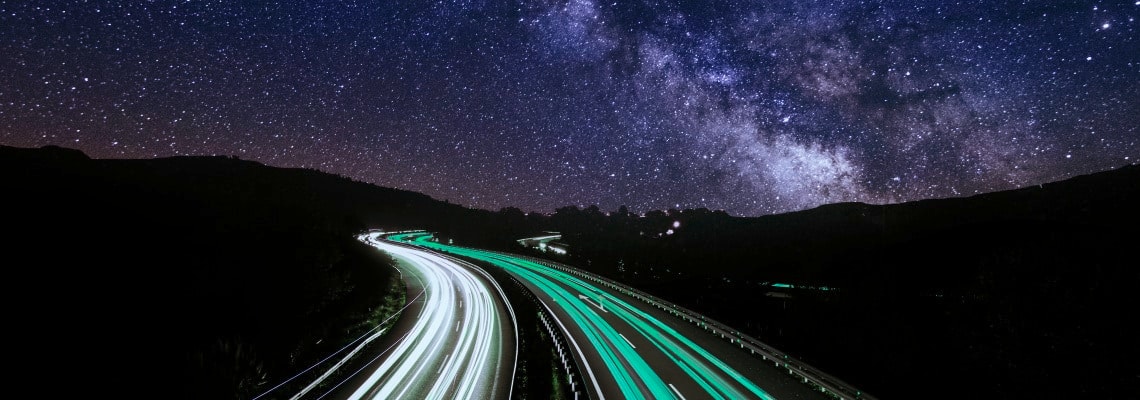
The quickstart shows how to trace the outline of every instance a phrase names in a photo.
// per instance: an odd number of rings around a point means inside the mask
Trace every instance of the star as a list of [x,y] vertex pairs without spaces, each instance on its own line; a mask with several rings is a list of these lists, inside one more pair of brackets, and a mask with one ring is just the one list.
[[97,2],[82,7],[37,0],[0,5],[0,50],[5,89],[0,91],[0,144],[28,147],[54,144],[75,147],[97,158],[144,158],[183,155],[233,155],[275,166],[315,168],[370,183],[416,191],[476,208],[517,207],[529,212],[548,212],[566,205],[596,205],[608,211],[625,205],[635,212],[682,207],[721,209],[735,215],[762,215],[848,201],[884,203],[1015,188],[1118,167],[1140,154],[1133,90],[1140,58],[1140,42],[1130,14],[1085,0],[1074,3],[1067,13],[1011,7],[977,8],[846,0],[810,3],[782,0],[764,6],[733,0],[717,6],[668,6],[640,0],[625,2],[431,2],[365,0],[312,7],[296,4]]

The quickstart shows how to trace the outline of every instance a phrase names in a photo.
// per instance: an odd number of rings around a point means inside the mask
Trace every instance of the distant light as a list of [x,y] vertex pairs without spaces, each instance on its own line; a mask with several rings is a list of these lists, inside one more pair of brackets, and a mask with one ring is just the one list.
[[666,232],[667,235],[672,235],[674,232],[674,230],[672,229],[668,229]]
[[680,226],[680,222],[678,221],[674,221],[672,226],[674,227],[672,228],[679,228]]
[[1101,25],[1102,30],[1103,29],[1109,29],[1111,26],[1111,24],[1107,22],[1106,22]]

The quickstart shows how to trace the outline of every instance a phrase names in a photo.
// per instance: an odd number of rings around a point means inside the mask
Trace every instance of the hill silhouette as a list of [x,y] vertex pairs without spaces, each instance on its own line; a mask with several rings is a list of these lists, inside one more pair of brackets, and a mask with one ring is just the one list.
[[1026,188],[967,197],[882,205],[855,203],[832,204],[798,212],[743,219],[703,209],[656,211],[641,216],[622,211],[603,213],[595,207],[559,209],[550,220],[572,250],[563,260],[623,281],[706,314],[768,342],[883,398],[1025,398],[1130,398],[1140,379],[1140,369],[1133,367],[1140,331],[1132,326],[1140,280],[1135,247],[1140,234],[1140,166],[1128,165],[1117,169]]
[[618,279],[722,321],[801,358],[881,398],[1129,398],[1140,382],[1132,323],[1140,277],[1135,250],[1140,222],[1140,165],[1024,188],[969,197],[883,205],[842,203],[786,214],[744,218],[705,209],[652,211],[638,216],[624,208],[606,213],[595,207],[564,207],[548,216],[507,208],[495,212],[465,208],[412,192],[380,187],[317,171],[273,167],[228,157],[181,157],[141,160],[92,160],[79,151],[56,147],[25,149],[0,146],[0,173],[6,189],[5,249],[9,278],[7,325],[15,338],[14,362],[34,371],[55,371],[63,362],[87,371],[76,391],[144,396],[159,388],[194,398],[246,398],[335,344],[322,338],[351,336],[355,324],[380,300],[392,279],[387,260],[350,239],[364,228],[424,228],[464,245],[523,252],[513,240],[546,230],[560,231],[571,252],[566,257],[534,252]]
[[93,160],[80,151],[52,146],[32,149],[0,147],[0,180],[5,188],[5,265],[10,286],[4,297],[11,309],[5,322],[19,346],[11,359],[22,367],[49,372],[70,365],[84,370],[72,387],[81,392],[115,393],[124,397],[152,397],[161,388],[164,397],[207,398],[249,398],[330,352],[362,331],[359,325],[387,294],[394,275],[389,259],[353,240],[354,235],[366,228],[427,228],[470,239],[474,243],[510,242],[514,233],[499,238],[479,231],[480,223],[494,214],[435,200],[417,193],[379,187],[316,171],[273,167],[228,157],[183,157],[137,160]]

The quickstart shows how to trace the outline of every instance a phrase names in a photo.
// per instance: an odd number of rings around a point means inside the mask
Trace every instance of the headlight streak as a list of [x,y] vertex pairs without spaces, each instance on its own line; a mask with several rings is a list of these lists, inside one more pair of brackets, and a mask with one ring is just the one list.
[[[374,340],[384,335],[388,330],[379,330],[372,333],[338,361],[320,376],[292,397],[289,400],[297,400],[303,397],[310,391],[319,385]],[[401,310],[392,316],[400,315],[407,307],[406,304]],[[416,301],[423,294],[421,293],[411,300]],[[390,317],[377,326],[381,326],[393,317]]]
[[[250,400],[257,400],[285,385],[351,347],[355,344],[356,346],[325,372],[315,380],[289,399],[299,399],[321,383],[325,379],[374,340],[387,332],[377,329],[393,317],[397,316],[409,307],[406,304],[403,308],[381,323],[374,329],[364,333],[360,337],[339,349],[323,359],[257,396],[254,397]],[[411,301],[416,301],[424,293],[420,292]],[[338,387],[343,381],[333,386]]]
[[[475,257],[486,260],[506,269],[523,275],[525,279],[540,287],[571,316],[575,324],[581,328],[590,344],[594,347],[615,380],[623,398],[642,398],[646,397],[657,398],[673,398],[673,394],[666,384],[639,354],[634,351],[630,345],[619,337],[617,331],[586,304],[576,298],[577,293],[571,293],[543,275],[524,269],[520,269],[496,258]],[[455,247],[445,247],[456,254],[477,256],[482,253],[475,250]],[[431,248],[435,243],[426,242],[427,237],[421,237],[415,244]],[[398,241],[415,234],[393,235],[390,239]]]
[[[490,283],[498,294],[498,298],[506,300],[506,295],[502,288],[497,281],[484,270],[466,261],[453,257],[440,255],[443,257],[455,263],[467,266],[469,270],[479,274],[483,276],[486,282]],[[511,365],[511,369],[507,385],[508,399],[513,398],[514,379],[517,371],[517,363],[512,360]],[[515,332],[515,336],[517,338],[518,327],[514,309],[509,301],[503,301],[503,304],[506,308],[512,324],[512,332]],[[518,341],[514,339],[515,345],[514,353],[517,357],[518,351]],[[496,375],[506,370],[500,367],[494,369]],[[500,365],[506,361],[501,357],[496,360]],[[494,379],[497,383],[503,381],[499,379]],[[501,390],[492,390],[498,394]]]
[[332,393],[338,388],[365,369],[374,362],[387,354],[395,347],[398,342],[403,340],[413,332],[409,331],[402,335],[399,340],[391,345],[385,350],[363,365],[351,374],[326,391],[320,396],[315,399],[319,400],[323,399]]
[[[732,399],[749,397],[770,400],[772,396],[727,364],[663,322],[632,305],[570,274],[536,263],[505,254],[445,245],[429,241],[430,235],[416,233],[393,236],[394,240],[412,238],[415,244],[425,247],[439,249],[487,261],[503,268],[530,282],[557,301],[586,333],[590,343],[596,347],[625,396],[629,398],[634,380],[630,375],[636,374],[656,398],[681,396],[680,392],[664,383],[648,366],[633,362],[627,356],[635,354],[630,343],[603,320],[567,287],[589,296],[601,295],[605,302],[610,303],[606,309],[631,326],[706,391],[708,397],[721,399],[726,398]],[[626,360],[616,360],[618,353]],[[641,393],[633,391],[634,396],[641,397]],[[619,367],[632,367],[633,372]],[[651,372],[647,380],[646,371]]]
[[496,386],[497,370],[502,363],[505,333],[500,327],[502,317],[490,288],[471,271],[439,255],[382,241],[377,233],[368,234],[369,244],[409,264],[412,275],[420,277],[424,287],[423,306],[406,336],[400,339],[391,352],[348,398],[355,399],[377,398],[474,399],[504,396],[512,385]]

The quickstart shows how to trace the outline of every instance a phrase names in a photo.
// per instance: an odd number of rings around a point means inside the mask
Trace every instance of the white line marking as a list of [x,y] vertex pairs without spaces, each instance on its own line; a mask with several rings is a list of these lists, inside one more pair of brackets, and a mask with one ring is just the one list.
[[441,367],[437,370],[437,374],[441,373],[445,366],[446,367],[447,366],[447,362],[450,356],[450,354],[448,354],[444,356],[446,357],[441,365]]
[[681,400],[685,400],[685,398],[674,385],[670,383],[668,385],[672,390]]
[[632,348],[636,349],[636,346],[631,343],[623,334],[619,333],[619,337],[620,335]]
[[604,312],[608,313],[608,311],[598,302],[593,301],[592,299],[587,296],[583,294],[578,294],[578,298],[594,306]]
[[[511,321],[515,333],[514,338],[518,337],[517,319],[512,306],[509,301],[506,301],[506,296],[502,289],[496,280],[490,276],[487,272],[473,264],[452,257],[442,256],[458,263],[464,265],[473,270],[483,275],[487,281],[491,283],[498,292],[511,317]],[[515,343],[514,362],[511,373],[511,383],[508,385],[509,391],[507,399],[513,399],[513,389],[515,377],[517,373],[518,353],[518,341],[516,338]]]

